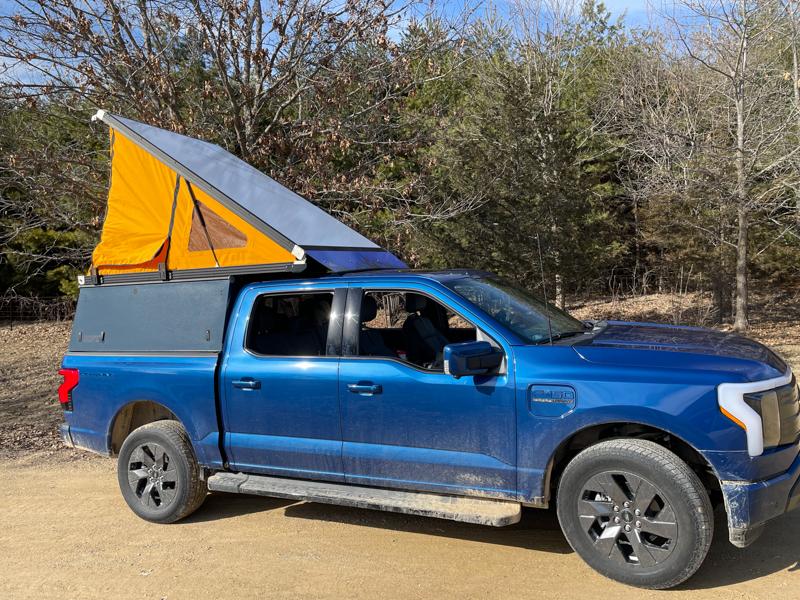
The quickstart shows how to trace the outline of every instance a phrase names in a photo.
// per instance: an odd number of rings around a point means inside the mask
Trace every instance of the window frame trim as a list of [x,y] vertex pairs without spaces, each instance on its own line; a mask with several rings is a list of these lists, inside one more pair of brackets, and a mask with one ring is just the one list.
[[[315,289],[301,291],[258,291],[252,301],[248,315],[248,320],[242,340],[242,352],[256,359],[268,359],[273,358],[310,360],[311,359],[340,359],[342,355],[342,332],[344,320],[344,310],[347,298],[347,288],[341,287]],[[328,330],[326,340],[325,355],[299,355],[289,354],[285,355],[267,354],[261,354],[248,347],[248,341],[253,323],[253,316],[257,302],[263,296],[277,297],[284,296],[307,296],[317,294],[328,294],[332,295],[331,310],[331,315],[335,314],[336,309],[341,305],[340,322],[338,326],[334,324],[334,319],[329,318]],[[328,352],[333,346],[333,353]]]

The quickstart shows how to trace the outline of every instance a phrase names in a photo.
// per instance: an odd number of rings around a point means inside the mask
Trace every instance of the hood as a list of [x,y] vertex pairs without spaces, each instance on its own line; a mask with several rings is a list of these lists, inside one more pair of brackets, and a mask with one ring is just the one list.
[[753,381],[772,378],[785,374],[787,364],[774,352],[765,345],[734,333],[727,333],[705,328],[629,322],[607,321],[595,334],[576,341],[573,347],[583,359],[602,364],[620,364],[621,361],[630,366],[677,368],[692,368],[716,371],[725,370],[739,373],[744,380]]

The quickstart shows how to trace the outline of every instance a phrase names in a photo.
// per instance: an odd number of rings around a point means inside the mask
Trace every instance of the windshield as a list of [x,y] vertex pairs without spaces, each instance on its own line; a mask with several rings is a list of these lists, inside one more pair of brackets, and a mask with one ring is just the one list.
[[[588,328],[585,324],[553,306],[535,298],[519,288],[493,277],[465,277],[465,278],[442,282],[448,287],[488,314],[528,343],[535,344],[551,341],[551,331],[553,340],[583,333]],[[548,313],[550,317],[550,325],[548,326]]]

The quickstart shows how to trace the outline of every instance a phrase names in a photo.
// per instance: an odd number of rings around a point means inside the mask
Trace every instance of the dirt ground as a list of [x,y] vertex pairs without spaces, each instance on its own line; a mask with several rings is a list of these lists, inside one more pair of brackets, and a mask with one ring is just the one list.
[[[696,577],[672,592],[638,592],[604,579],[582,563],[565,542],[552,512],[528,510],[519,525],[497,529],[401,515],[253,497],[212,494],[198,513],[178,524],[163,527],[139,520],[124,504],[117,487],[114,461],[63,448],[55,432],[62,414],[55,398],[58,364],[67,344],[70,323],[0,326],[0,543],[4,555],[0,572],[0,599],[11,598],[371,598],[501,598],[590,599],[635,594],[637,598],[762,599],[800,600],[800,513],[783,516],[750,548],[739,551],[728,544],[721,517],[710,555]],[[621,301],[584,303],[573,308],[577,316],[662,321],[703,322],[703,298],[650,297]],[[800,370],[800,302],[789,298],[763,305],[754,318],[751,336],[771,344]]]
[[529,510],[520,525],[499,529],[387,513],[245,496],[211,495],[197,513],[181,523],[166,526],[150,524],[137,518],[124,504],[117,487],[113,460],[100,458],[72,461],[35,454],[2,463],[0,470],[3,491],[0,497],[0,548],[4,549],[0,578],[0,598],[112,598],[116,599],[247,598],[526,598],[571,600],[624,597],[716,600],[720,598],[792,600],[800,597],[800,516],[785,515],[752,547],[740,551],[729,545],[721,531],[704,566],[695,577],[672,593],[636,591],[602,578],[582,563],[567,545],[551,512]]
[[66,451],[58,436],[58,426],[63,420],[56,391],[61,379],[57,372],[68,344],[71,322],[55,323],[37,323],[17,325],[0,324],[0,409],[0,457],[35,451],[44,451],[58,456]]

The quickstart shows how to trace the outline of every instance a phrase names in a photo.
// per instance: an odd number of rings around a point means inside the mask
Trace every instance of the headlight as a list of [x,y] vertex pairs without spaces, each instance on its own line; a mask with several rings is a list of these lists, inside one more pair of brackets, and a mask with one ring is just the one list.
[[781,423],[778,402],[778,396],[775,390],[768,390],[770,391],[746,394],[743,396],[744,402],[754,410],[761,417],[762,425],[762,435],[764,448],[770,448],[779,445],[781,438]]
[[798,390],[790,369],[783,376],[768,380],[744,383],[723,383],[718,386],[718,401],[721,412],[745,431],[747,439],[747,449],[750,456],[760,456],[765,448],[796,442],[800,431],[800,404],[798,400]]

